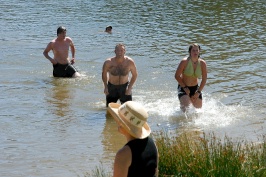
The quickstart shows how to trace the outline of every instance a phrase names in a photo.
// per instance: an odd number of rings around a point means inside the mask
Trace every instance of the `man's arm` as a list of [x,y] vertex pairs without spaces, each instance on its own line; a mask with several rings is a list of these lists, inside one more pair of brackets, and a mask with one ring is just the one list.
[[52,50],[52,42],[50,42],[45,49],[43,53],[43,54],[45,57],[46,58],[53,64],[56,64],[57,63],[54,59],[50,57],[48,53]]
[[102,79],[104,86],[104,92],[107,96],[108,92],[107,86],[108,80],[108,75],[107,77],[108,69],[108,60],[106,60],[103,65],[102,72]]
[[70,42],[70,47],[72,56],[71,63],[72,64],[76,63],[75,62],[75,52],[76,50],[73,42],[71,38],[69,38]]
[[131,62],[132,62],[130,72],[131,70],[131,76],[132,74],[130,81],[129,80],[128,90],[130,90],[130,94],[131,94],[131,90],[137,78],[138,74],[136,66],[134,61],[132,59]]

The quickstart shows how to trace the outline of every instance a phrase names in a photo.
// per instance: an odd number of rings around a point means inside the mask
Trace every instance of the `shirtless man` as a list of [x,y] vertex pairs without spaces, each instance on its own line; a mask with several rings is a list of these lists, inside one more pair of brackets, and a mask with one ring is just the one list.
[[[116,56],[109,58],[104,62],[102,70],[102,80],[104,84],[104,92],[106,96],[106,108],[110,102],[117,102],[119,98],[121,104],[122,104],[127,101],[131,101],[132,99],[132,87],[136,80],[138,75],[135,63],[132,59],[126,56],[125,55],[126,49],[125,51],[125,46],[122,44],[117,44],[115,48],[115,52]],[[129,73],[131,73],[131,77],[129,77]]]
[[[66,37],[66,28],[62,26],[60,26],[57,30],[57,38],[53,39],[47,46],[43,53],[43,54],[53,65],[53,76],[56,77],[76,77],[81,76],[73,65],[75,62],[75,47],[71,38],[70,37]],[[69,62],[68,54],[69,56],[69,46],[72,54],[72,58]],[[55,58],[50,57],[48,53],[52,50],[53,51],[54,57]]]

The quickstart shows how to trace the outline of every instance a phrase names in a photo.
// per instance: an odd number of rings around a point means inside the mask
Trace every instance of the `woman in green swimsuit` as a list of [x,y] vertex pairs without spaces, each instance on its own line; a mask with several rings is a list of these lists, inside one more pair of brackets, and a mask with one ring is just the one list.
[[[202,106],[202,95],[201,91],[202,91],[206,83],[207,79],[207,67],[206,62],[202,59],[200,57],[200,47],[198,44],[194,43],[189,46],[189,56],[181,60],[175,74],[175,79],[177,80],[178,84],[178,95],[180,102],[180,107],[183,112],[185,112],[188,107],[192,104],[195,108],[201,108]],[[201,78],[201,82],[199,85],[198,80],[200,78]]]

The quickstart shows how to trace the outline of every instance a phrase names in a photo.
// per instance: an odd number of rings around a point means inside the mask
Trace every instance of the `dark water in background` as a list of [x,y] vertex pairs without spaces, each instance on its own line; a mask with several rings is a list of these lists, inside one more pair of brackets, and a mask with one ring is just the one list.
[[[0,79],[0,175],[12,177],[23,176],[81,176],[102,162],[107,168],[111,168],[115,153],[125,142],[124,138],[118,134],[116,126],[111,117],[106,117],[105,100],[101,78],[102,65],[105,59],[114,55],[114,46],[120,42],[126,43],[127,55],[135,60],[139,74],[133,93],[133,99],[145,105],[150,114],[149,123],[154,131],[164,129],[168,130],[189,131],[196,129],[215,133],[222,136],[226,134],[234,138],[240,138],[255,141],[261,141],[262,136],[265,132],[266,64],[265,58],[266,34],[265,14],[266,4],[265,0],[206,2],[201,0],[190,3],[186,1],[110,1],[52,1],[0,0],[0,65],[2,75]],[[191,110],[187,118],[180,112],[176,89],[177,83],[174,78],[176,68],[180,60],[187,55],[188,44],[196,42],[202,46],[202,57],[206,60],[208,67],[208,81],[203,91],[204,95],[204,104],[201,110]],[[67,26],[67,33],[74,41],[76,48],[76,66],[84,76],[78,79],[56,79],[52,77],[52,65],[43,57],[42,53],[49,41],[56,37],[56,30],[59,25]],[[113,25],[113,34],[105,34],[103,31],[106,25]]]

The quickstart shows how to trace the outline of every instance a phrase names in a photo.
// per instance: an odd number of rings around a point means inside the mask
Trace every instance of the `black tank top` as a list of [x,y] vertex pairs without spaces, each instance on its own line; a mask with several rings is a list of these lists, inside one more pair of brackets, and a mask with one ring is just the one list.
[[136,139],[131,141],[126,144],[130,147],[132,154],[132,162],[129,168],[128,173],[128,177],[155,177],[157,165],[157,156],[158,156],[156,147],[154,141],[149,137],[148,137],[144,139]]

